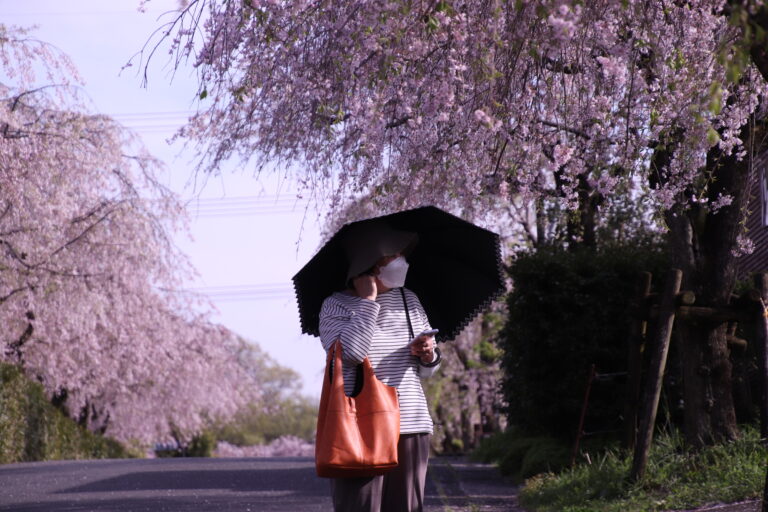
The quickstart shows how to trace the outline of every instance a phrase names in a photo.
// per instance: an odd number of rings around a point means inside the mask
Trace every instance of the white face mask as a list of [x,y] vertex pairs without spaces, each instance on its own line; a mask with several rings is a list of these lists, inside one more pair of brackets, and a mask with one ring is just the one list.
[[378,277],[382,284],[389,288],[398,288],[404,286],[409,265],[403,256],[398,257],[379,269]]

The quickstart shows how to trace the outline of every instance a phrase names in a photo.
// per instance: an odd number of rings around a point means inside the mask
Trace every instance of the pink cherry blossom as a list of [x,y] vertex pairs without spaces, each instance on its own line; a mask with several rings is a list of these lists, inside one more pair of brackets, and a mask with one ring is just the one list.
[[[739,28],[729,23],[722,0],[702,0],[685,4],[611,0],[588,2],[549,0],[499,3],[486,0],[414,3],[405,1],[337,2],[226,2],[219,0],[190,1],[170,30],[182,37],[167,40],[179,58],[189,55],[197,65],[205,95],[198,114],[179,134],[200,143],[200,170],[212,172],[226,159],[237,156],[261,169],[268,164],[298,178],[308,189],[327,191],[326,207],[386,185],[387,194],[378,200],[385,211],[429,202],[472,213],[478,194],[512,193],[527,197],[552,197],[555,180],[541,177],[561,172],[565,205],[575,206],[576,185],[581,178],[646,195],[660,209],[670,208],[697,179],[707,150],[717,145],[727,153],[745,154],[739,131],[768,89],[762,76],[747,65],[738,81],[731,81],[727,64],[734,54]],[[669,178],[652,189],[648,185],[650,148],[672,130],[685,134],[669,167]],[[183,35],[191,20],[202,19],[202,37]],[[498,185],[488,189],[488,173]]]
[[18,365],[66,408],[75,420],[123,441],[151,442],[171,435],[172,430],[184,436],[192,435],[212,419],[228,417],[259,393],[238,357],[240,342],[232,332],[213,324],[200,314],[199,299],[179,292],[184,279],[194,272],[184,256],[175,249],[170,233],[185,226],[185,212],[177,197],[159,183],[156,174],[160,163],[147,154],[136,138],[110,118],[87,112],[73,87],[65,86],[78,80],[67,57],[21,30],[0,25],[0,59],[8,81],[0,84],[0,322],[3,326],[0,360]]
[[[485,222],[516,224],[512,245],[531,238],[530,217],[536,217],[535,233],[542,236],[559,228],[546,225],[549,212],[577,217],[593,208],[597,225],[610,210],[631,208],[639,218],[670,233],[674,264],[682,268],[699,301],[726,306],[734,287],[736,254],[746,247],[745,236],[738,237],[752,155],[766,148],[755,115],[764,118],[768,93],[768,60],[764,57],[765,3],[757,0],[696,0],[683,2],[635,0],[491,0],[316,2],[232,2],[224,0],[193,0],[166,29],[172,34],[166,40],[177,63],[189,56],[201,77],[199,114],[179,134],[200,146],[200,172],[216,172],[226,159],[239,158],[258,172],[267,166],[293,176],[333,215],[328,225],[339,225],[340,217],[433,204]],[[719,402],[696,411],[701,417],[689,422],[689,440],[695,445],[705,439],[732,439],[736,435],[725,328],[712,327],[705,343],[691,344],[690,360],[712,362],[708,372],[690,372],[685,394]],[[198,20],[203,20],[194,35],[175,37]],[[575,230],[570,241],[587,243],[587,237]]]

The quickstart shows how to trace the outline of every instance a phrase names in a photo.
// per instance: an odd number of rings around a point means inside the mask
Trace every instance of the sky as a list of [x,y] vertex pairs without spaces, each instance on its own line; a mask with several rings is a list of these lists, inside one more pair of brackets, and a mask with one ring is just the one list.
[[216,308],[212,319],[256,343],[281,365],[294,369],[302,378],[304,395],[319,397],[325,358],[318,339],[301,333],[291,278],[315,252],[319,243],[321,226],[317,212],[296,198],[293,184],[272,174],[255,177],[250,169],[232,162],[217,175],[203,179],[194,175],[195,150],[180,143],[169,144],[168,140],[195,108],[196,84],[193,71],[186,69],[171,75],[166,53],[158,54],[151,69],[147,87],[143,89],[137,66],[121,71],[126,62],[141,49],[152,33],[163,22],[157,18],[176,7],[177,0],[151,0],[142,14],[138,9],[139,0],[0,0],[0,23],[26,27],[37,25],[31,36],[56,46],[70,56],[85,82],[83,89],[95,112],[110,115],[140,136],[148,150],[166,164],[161,180],[184,199],[189,201],[190,233],[176,236],[176,244],[189,258],[200,275],[186,286],[209,296]]

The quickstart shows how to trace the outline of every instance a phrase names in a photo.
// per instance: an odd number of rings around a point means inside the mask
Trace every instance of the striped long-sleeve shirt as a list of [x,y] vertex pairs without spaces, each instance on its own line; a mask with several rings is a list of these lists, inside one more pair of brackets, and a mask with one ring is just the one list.
[[[400,408],[400,433],[433,433],[433,427],[420,379],[429,377],[438,369],[439,364],[424,366],[418,358],[410,354],[409,342],[411,338],[408,327],[406,314],[400,289],[393,289],[378,295],[375,301],[369,300],[345,293],[335,293],[324,301],[320,315],[320,336],[324,349],[328,351],[336,340],[341,340],[344,366],[343,372],[346,394],[352,394],[355,380],[355,368],[367,355],[378,379],[397,389]],[[430,328],[426,314],[416,295],[406,288],[405,293],[414,335]]]

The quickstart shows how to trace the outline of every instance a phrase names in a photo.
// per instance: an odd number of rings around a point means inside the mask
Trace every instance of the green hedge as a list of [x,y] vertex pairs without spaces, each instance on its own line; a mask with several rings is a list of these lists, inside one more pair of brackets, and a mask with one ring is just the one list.
[[40,384],[33,382],[26,378],[17,366],[0,363],[0,463],[65,459],[104,458],[121,458],[129,455],[124,447],[117,441],[97,435],[86,430],[67,417],[49,403]]
[[[552,248],[518,256],[510,268],[513,290],[508,297],[508,321],[500,339],[504,355],[502,363],[504,374],[503,390],[508,406],[509,422],[526,434],[572,440],[576,432],[590,366],[594,363],[600,373],[623,372],[627,366],[627,342],[630,304],[634,297],[639,276],[642,271],[654,272],[654,281],[662,280],[667,259],[662,250],[652,245],[611,246],[598,251],[584,249],[571,252],[562,249]],[[621,429],[621,407],[624,401],[625,379],[593,384],[586,431]]]
[[501,474],[510,478],[516,482],[522,482],[529,478],[544,472],[556,472],[568,466],[570,462],[570,446],[561,440],[543,436],[524,436],[513,428],[503,432],[499,432],[483,439],[477,449],[473,451],[471,456],[473,460],[488,463],[495,463],[498,467]]

